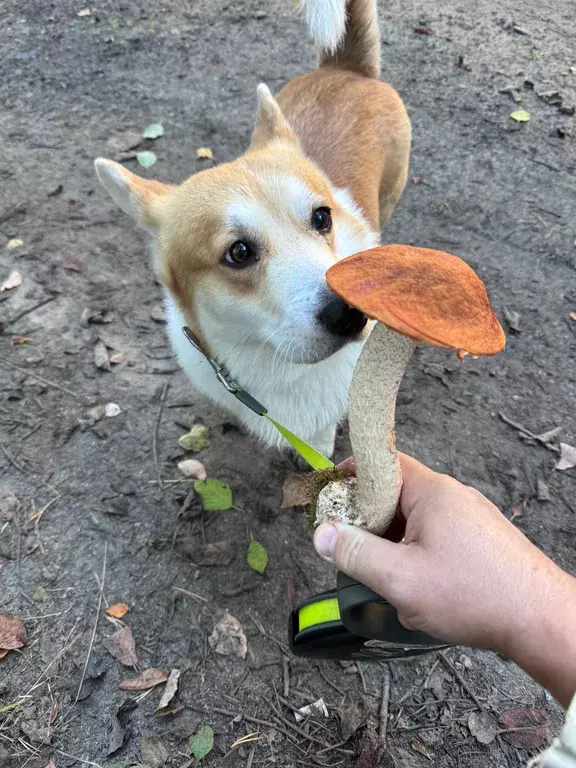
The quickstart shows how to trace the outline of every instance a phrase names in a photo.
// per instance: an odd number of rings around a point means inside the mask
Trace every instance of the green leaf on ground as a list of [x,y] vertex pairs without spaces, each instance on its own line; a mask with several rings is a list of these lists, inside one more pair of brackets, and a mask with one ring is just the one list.
[[212,728],[209,726],[202,726],[197,732],[195,736],[190,739],[190,754],[199,761],[208,755],[212,751],[214,738]]
[[229,486],[214,478],[209,478],[205,480],[196,480],[194,483],[194,489],[200,497],[204,510],[211,511],[224,511],[230,509],[233,505],[233,499],[232,492]]
[[517,122],[528,122],[531,118],[530,113],[523,109],[519,109],[514,111],[510,114],[510,118]]
[[152,123],[147,126],[142,135],[146,139],[155,139],[164,135],[165,132],[162,123]]
[[264,573],[269,560],[269,556],[265,547],[260,543],[256,541],[252,541],[249,546],[247,553],[247,562],[252,569],[260,573]]
[[136,158],[140,166],[147,169],[151,167],[156,164],[157,160],[157,156],[154,152],[150,151],[142,151],[137,153]]

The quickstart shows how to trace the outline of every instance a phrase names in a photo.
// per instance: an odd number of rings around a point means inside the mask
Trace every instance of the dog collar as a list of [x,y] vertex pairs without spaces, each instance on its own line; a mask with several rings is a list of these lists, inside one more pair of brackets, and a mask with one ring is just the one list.
[[206,360],[212,368],[218,381],[223,385],[226,390],[256,414],[269,420],[300,456],[315,470],[331,468],[335,466],[330,460],[289,430],[270,417],[265,407],[233,379],[224,365],[220,364],[217,360],[206,352],[198,338],[189,327],[185,326],[181,329],[185,336],[192,345]]

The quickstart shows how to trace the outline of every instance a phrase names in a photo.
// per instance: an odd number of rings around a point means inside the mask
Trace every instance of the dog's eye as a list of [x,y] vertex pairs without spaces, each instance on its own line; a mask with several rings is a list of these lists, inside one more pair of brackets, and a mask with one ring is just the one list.
[[227,265],[237,268],[246,267],[258,259],[253,248],[243,241],[235,241],[229,248],[225,254],[224,260]]
[[326,207],[319,207],[313,211],[311,221],[313,228],[320,232],[327,232],[331,229],[332,219],[330,208]]

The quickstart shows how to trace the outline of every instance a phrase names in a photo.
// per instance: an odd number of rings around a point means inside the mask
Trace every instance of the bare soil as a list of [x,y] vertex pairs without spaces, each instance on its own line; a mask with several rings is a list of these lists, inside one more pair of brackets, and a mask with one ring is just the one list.
[[[215,744],[206,766],[432,766],[472,768],[523,766],[534,750],[513,747],[506,732],[484,745],[469,733],[469,715],[481,709],[498,718],[504,709],[529,706],[542,712],[556,733],[563,713],[548,695],[508,661],[493,653],[464,649],[388,665],[391,678],[387,751],[377,760],[369,738],[378,728],[383,666],[285,660],[286,622],[291,601],[333,584],[333,572],[315,556],[299,511],[278,509],[284,480],[294,469],[290,459],[264,450],[194,392],[171,356],[157,311],[162,295],[151,274],[145,237],[117,210],[96,183],[91,162],[98,155],[116,157],[128,131],[140,133],[149,122],[163,121],[166,136],[143,144],[158,154],[157,166],[141,173],[177,183],[211,161],[195,159],[197,147],[211,147],[216,163],[234,158],[248,143],[258,81],[275,88],[313,66],[314,53],[291,3],[274,0],[123,1],[101,0],[95,3],[5,0],[0,6],[0,279],[16,268],[23,276],[22,286],[0,293],[0,497],[0,612],[23,617],[29,636],[27,647],[0,660],[0,762],[1,768],[124,764],[191,766],[188,739],[202,722],[214,728]],[[576,294],[575,23],[574,4],[511,0],[505,6],[492,0],[390,0],[380,3],[384,75],[404,97],[414,128],[411,181],[383,240],[438,247],[464,256],[485,280],[498,315],[520,313],[506,351],[493,360],[467,360],[464,365],[440,351],[419,350],[410,367],[400,395],[398,437],[402,449],[486,493],[540,547],[565,569],[575,570],[576,474],[554,471],[555,452],[524,438],[500,414],[538,435],[559,425],[564,443],[576,442]],[[182,671],[176,713],[157,717],[161,686],[141,700],[117,687],[131,673],[102,644],[116,629],[98,608],[102,604],[125,601],[142,668],[157,666]],[[196,500],[182,509],[191,484],[178,482],[179,436],[195,421],[208,425],[212,442],[197,458],[233,489],[235,509],[202,514]],[[241,621],[249,641],[246,660],[217,655],[207,642],[214,624],[227,610]],[[237,553],[229,565],[203,566],[196,562],[198,546],[224,540],[233,542]],[[314,717],[295,731],[291,710],[323,696],[331,717]],[[252,537],[266,546],[271,560],[263,577],[250,571],[244,554]],[[93,348],[100,337],[122,360],[109,371],[96,369]],[[90,424],[90,407],[116,402],[122,414]],[[509,114],[520,107],[530,112],[530,122],[515,123]],[[237,738],[256,731],[260,738],[230,751]],[[348,453],[345,429],[339,439],[339,457]]]

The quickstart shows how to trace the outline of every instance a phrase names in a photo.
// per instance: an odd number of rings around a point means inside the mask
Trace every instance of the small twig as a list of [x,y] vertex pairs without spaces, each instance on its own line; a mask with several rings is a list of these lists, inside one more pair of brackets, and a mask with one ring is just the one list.
[[18,213],[26,210],[26,201],[23,200],[11,206],[7,209],[0,213],[0,224],[1,224],[8,220],[13,216]]
[[193,593],[185,589],[173,585],[172,589],[194,599],[198,602],[202,604],[203,603],[207,603],[208,601],[207,599],[195,593]]
[[12,325],[24,317],[47,304],[52,302],[58,298],[58,296],[54,295],[40,302],[29,308],[22,311],[7,321],[6,325]]
[[425,689],[429,687],[428,686],[432,676],[440,662],[440,659],[438,658],[437,657],[429,672],[424,682],[422,687]]
[[107,559],[107,542],[105,542],[104,551],[102,571],[102,575],[99,583],[100,585],[99,597],[97,607],[96,615],[94,623],[88,651],[83,669],[81,678],[74,702],[74,706],[78,702],[86,675],[95,639],[103,599]]
[[164,404],[169,385],[168,380],[164,385],[161,397],[159,410],[155,424],[153,440],[153,454],[155,467],[156,469],[158,484],[161,490],[163,490],[163,482],[158,457],[158,434],[163,411]]
[[279,722],[285,725],[285,726],[312,743],[316,743],[324,748],[330,746],[329,744],[312,736],[302,729],[285,718],[272,702],[268,700],[267,703],[275,713],[275,719]]
[[522,435],[538,442],[545,447],[552,451],[556,452],[560,451],[559,447],[545,440],[543,440],[541,435],[537,435],[522,425],[512,420],[503,413],[499,411],[499,418],[506,423],[515,429]]
[[[264,720],[247,715],[244,713],[240,713],[240,717],[241,717],[248,722],[274,729],[282,733],[291,740],[292,734],[279,724],[271,721]],[[208,715],[213,713],[236,719],[239,715],[224,709],[215,707],[210,710],[203,709],[190,704],[190,708],[200,713]]]
[[80,396],[74,392],[36,374],[28,370],[8,361],[4,358],[0,358],[0,363],[8,366],[26,375],[36,379],[42,383],[46,384],[46,385],[59,390],[73,397],[78,399]]
[[18,470],[25,474],[26,474],[26,471],[16,460],[9,452],[1,442],[0,444],[0,448],[5,456],[12,466],[13,466]]
[[474,702],[479,710],[485,711],[485,707],[481,702],[460,673],[454,666],[447,656],[445,651],[440,651],[439,656],[448,668],[457,679],[460,684]]
[[102,765],[70,754],[59,749],[55,749],[55,753],[65,756],[83,764],[91,766],[94,768],[102,768]]
[[288,648],[285,644],[278,640],[267,632],[266,631],[260,621],[249,610],[249,615],[252,620],[261,634],[265,637],[273,642],[282,650],[284,654],[288,654]]
[[246,768],[251,768],[253,762],[256,746],[254,743],[249,754],[246,766]]
[[339,749],[344,746],[348,741],[341,741],[337,743],[329,746],[317,752],[316,756],[324,755],[331,751],[338,750],[346,754],[354,754],[353,752],[349,752],[346,750]]
[[290,686],[290,664],[288,656],[283,656],[283,695],[286,700],[289,696]]
[[338,686],[327,677],[322,668],[318,663],[317,668],[320,675],[328,685],[338,692],[342,696],[346,695],[345,691]]
[[382,746],[385,750],[387,742],[387,730],[390,696],[390,672],[388,667],[386,667],[383,672],[382,693],[380,711],[380,721],[379,734]]
[[361,680],[363,691],[366,695],[368,693],[366,683],[365,677],[362,669],[361,668],[360,663],[357,662],[356,665]]
[[43,515],[51,506],[62,498],[62,494],[60,494],[42,507],[39,511],[34,513],[31,517],[34,521],[38,524],[42,518]]

